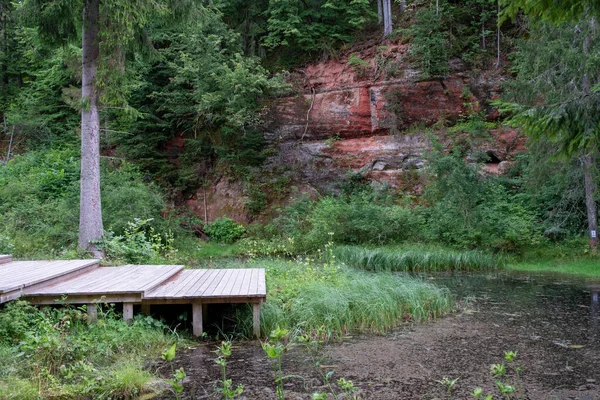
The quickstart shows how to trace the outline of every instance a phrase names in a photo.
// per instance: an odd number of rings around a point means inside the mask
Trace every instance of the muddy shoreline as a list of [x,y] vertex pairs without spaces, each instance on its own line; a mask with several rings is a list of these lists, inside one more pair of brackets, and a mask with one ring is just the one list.
[[[285,399],[311,399],[312,392],[330,392],[330,388],[323,383],[323,374],[334,370],[333,380],[343,377],[353,381],[361,399],[445,399],[449,397],[444,387],[437,381],[445,377],[459,379],[454,388],[454,399],[472,398],[468,393],[481,386],[488,392],[497,393],[495,380],[489,372],[490,364],[501,362],[505,351],[518,351],[517,362],[526,368],[521,375],[521,392],[526,399],[567,399],[600,400],[600,318],[595,289],[572,283],[540,278],[533,280],[491,275],[438,278],[438,283],[449,287],[461,305],[459,312],[425,324],[408,324],[384,336],[362,335],[346,338],[343,343],[326,345],[320,353],[321,367],[315,366],[315,360],[301,347],[292,348],[284,357],[283,373],[294,377],[285,380]],[[276,399],[273,371],[257,341],[235,343],[228,365],[228,376],[234,384],[244,384],[243,399]],[[201,343],[193,349],[183,351],[177,356],[175,366],[185,368],[187,375],[184,399],[218,399],[215,389],[219,384],[220,369],[214,362],[215,343]]]

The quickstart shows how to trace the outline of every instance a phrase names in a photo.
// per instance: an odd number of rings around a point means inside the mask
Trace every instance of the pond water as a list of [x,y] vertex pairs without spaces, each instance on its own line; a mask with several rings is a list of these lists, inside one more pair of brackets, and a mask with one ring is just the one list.
[[[501,274],[482,274],[427,278],[451,289],[460,306],[457,312],[427,324],[408,324],[383,336],[363,335],[346,338],[343,343],[325,346],[322,351],[324,368],[318,368],[304,350],[297,348],[285,355],[283,368],[284,374],[297,376],[286,380],[286,399],[311,399],[311,393],[327,391],[321,375],[334,370],[333,380],[344,377],[353,381],[362,399],[440,399],[449,398],[443,386],[437,382],[444,377],[459,379],[454,388],[455,398],[466,399],[475,387],[482,387],[488,392],[497,393],[495,382],[489,371],[491,364],[502,362],[505,350],[518,351],[517,363],[524,366],[520,381],[521,399],[600,399],[600,285],[539,276],[532,278]],[[245,399],[275,399],[273,372],[257,341],[237,344],[228,365],[228,376],[236,384],[243,384]],[[220,372],[214,361],[214,343],[207,343],[179,355],[177,366],[183,366],[188,374],[186,385],[186,399],[214,398]]]

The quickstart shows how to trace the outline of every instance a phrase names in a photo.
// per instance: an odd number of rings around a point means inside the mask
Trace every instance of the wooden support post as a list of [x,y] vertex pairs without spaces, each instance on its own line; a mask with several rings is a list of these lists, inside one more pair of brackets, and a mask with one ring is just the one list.
[[260,310],[261,304],[259,303],[253,303],[253,329],[254,335],[258,340],[260,337]]
[[88,323],[91,324],[96,322],[97,320],[97,304],[93,303],[88,303],[86,307],[86,309],[88,317]]
[[142,314],[146,316],[150,316],[151,314],[150,304],[146,303],[142,303],[141,306],[141,310]]
[[133,318],[133,303],[123,303],[123,317],[124,321],[128,322],[132,320]]
[[192,317],[193,335],[196,337],[201,337],[203,333],[203,304],[195,301],[192,305]]

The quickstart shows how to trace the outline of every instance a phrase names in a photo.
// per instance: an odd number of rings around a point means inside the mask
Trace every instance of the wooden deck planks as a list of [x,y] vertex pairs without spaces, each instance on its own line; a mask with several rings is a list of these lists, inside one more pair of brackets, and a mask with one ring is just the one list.
[[28,287],[62,276],[67,276],[78,271],[97,265],[99,261],[94,259],[88,260],[79,260],[35,261],[22,261],[0,264],[0,293]]
[[143,302],[146,298],[151,304],[162,303],[184,303],[188,301],[193,303],[212,302],[255,302],[263,301],[266,297],[264,269],[208,269],[184,270],[184,266],[162,265],[129,265],[118,267],[98,267],[98,260],[58,260],[54,261],[23,261],[0,264],[0,302],[8,301],[26,295],[34,304],[46,304],[64,296],[69,298],[66,302],[92,302],[99,296],[125,302]]
[[53,284],[30,291],[25,292],[29,296],[94,295],[128,293],[138,293],[142,294],[147,290],[151,289],[183,270],[183,266],[178,265],[166,266],[147,265],[143,266],[101,267],[87,274]]
[[0,264],[3,264],[12,262],[12,255],[6,255],[0,254]]
[[60,271],[65,266],[73,265],[67,260],[61,260],[63,261],[39,262],[26,261],[20,262],[15,262],[8,264],[4,264],[0,269],[0,278],[5,285],[9,286],[13,285],[17,282],[28,282],[37,278],[35,277],[42,277],[55,271]]
[[242,298],[253,297],[262,298],[266,297],[266,290],[261,291],[261,287],[265,288],[264,281],[261,285],[260,279],[264,280],[264,270],[260,269],[216,269],[212,270],[184,270],[179,274],[171,278],[169,282],[145,293],[144,298],[149,300],[172,299],[197,299],[201,302],[203,298],[208,299],[222,298],[223,299],[239,297]]

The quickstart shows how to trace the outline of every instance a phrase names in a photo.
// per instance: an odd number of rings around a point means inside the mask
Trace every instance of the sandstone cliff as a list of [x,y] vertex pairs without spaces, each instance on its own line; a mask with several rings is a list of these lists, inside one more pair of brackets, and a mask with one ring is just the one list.
[[[296,89],[297,95],[271,101],[265,117],[265,138],[274,151],[259,173],[261,190],[267,191],[272,180],[284,178],[287,186],[283,196],[267,198],[270,202],[285,203],[292,185],[300,192],[316,195],[337,190],[337,185],[351,173],[358,173],[373,182],[386,183],[400,191],[417,195],[422,190],[423,180],[419,170],[425,166],[425,155],[431,146],[431,134],[448,147],[461,136],[460,132],[448,135],[448,127],[476,113],[491,122],[498,116],[488,102],[499,95],[502,76],[497,70],[484,71],[470,70],[459,60],[451,61],[451,72],[446,78],[424,79],[411,62],[406,43],[388,43],[384,46],[370,46],[359,52],[351,52],[337,59],[310,65],[291,74],[290,81]],[[209,221],[221,215],[228,215],[248,223],[248,198],[241,184],[222,178],[206,189],[206,206]],[[524,150],[524,139],[515,131],[502,126],[490,130],[488,139],[477,142],[476,147],[491,157],[485,168],[490,173],[500,173],[516,153]],[[199,216],[203,216],[205,194],[203,189],[185,203]]]

